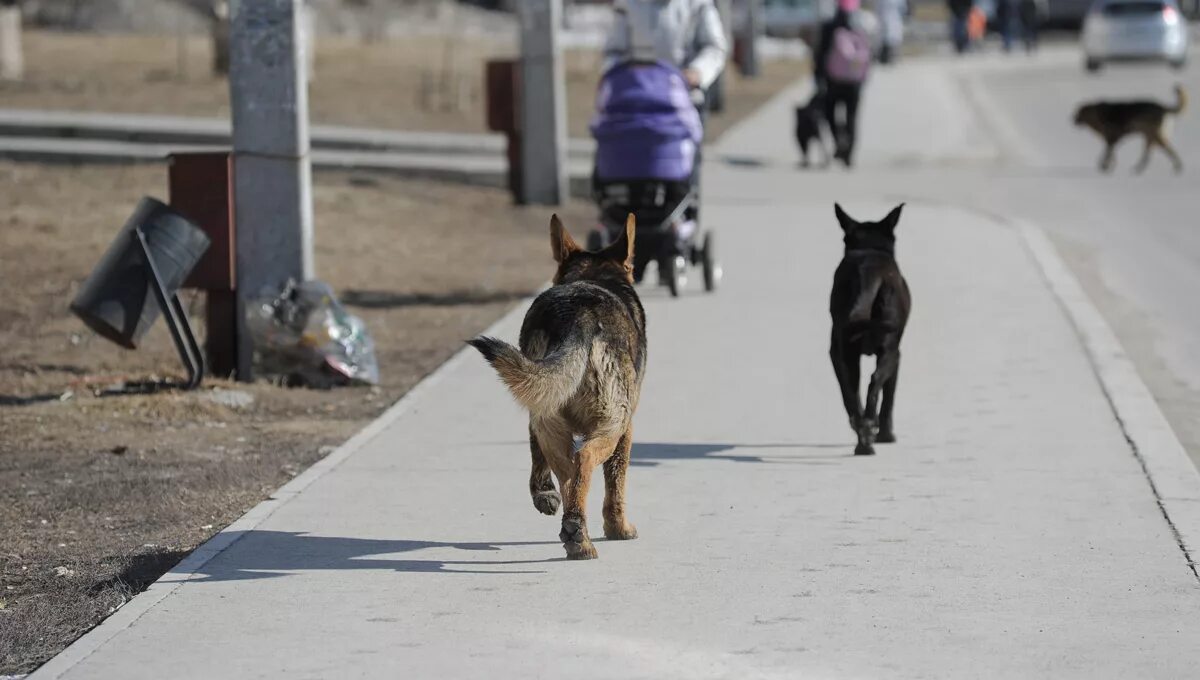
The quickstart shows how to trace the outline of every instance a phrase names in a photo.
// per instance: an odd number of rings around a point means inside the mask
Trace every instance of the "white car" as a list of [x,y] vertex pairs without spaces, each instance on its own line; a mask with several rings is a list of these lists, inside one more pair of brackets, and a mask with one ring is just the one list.
[[1098,71],[1104,63],[1112,61],[1143,60],[1165,61],[1177,68],[1182,68],[1186,62],[1188,45],[1188,27],[1175,0],[1096,0],[1085,17],[1083,31],[1083,44],[1087,71]]

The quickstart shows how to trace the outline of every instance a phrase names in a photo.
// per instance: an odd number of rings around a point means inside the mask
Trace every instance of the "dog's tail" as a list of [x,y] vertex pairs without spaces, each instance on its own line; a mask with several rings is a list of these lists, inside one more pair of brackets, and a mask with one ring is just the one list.
[[1176,104],[1173,108],[1169,109],[1170,112],[1177,115],[1185,111],[1188,103],[1188,97],[1182,85],[1176,84],[1174,90],[1176,97]]
[[588,358],[588,347],[570,337],[544,358],[536,360],[528,358],[515,347],[495,338],[481,336],[467,342],[479,351],[497,372],[518,403],[535,415],[550,414],[562,407],[577,390],[582,381]]
[[846,328],[850,339],[859,340],[868,335],[874,337],[898,329],[895,325],[872,317],[873,308],[882,288],[882,279],[878,277],[872,277],[862,282],[862,286],[848,315]]
[[879,293],[883,281],[878,277],[871,277],[863,282],[857,297],[849,312],[848,321],[851,326],[855,326],[870,323],[875,300]]

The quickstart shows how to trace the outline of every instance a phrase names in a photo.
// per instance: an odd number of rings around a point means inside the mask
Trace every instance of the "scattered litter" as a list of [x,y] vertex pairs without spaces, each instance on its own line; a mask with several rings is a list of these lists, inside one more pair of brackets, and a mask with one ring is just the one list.
[[61,394],[58,398],[59,401],[62,402],[68,401],[74,397],[74,390],[67,390]]
[[255,349],[255,360],[258,370],[265,375],[278,376],[290,383],[319,388],[353,384],[379,384],[379,374],[373,341],[361,319],[345,310],[328,284],[316,280],[297,283],[291,280],[277,297],[260,298],[248,306],[247,322]]
[[204,398],[214,403],[235,409],[240,409],[249,407],[254,403],[255,399],[253,395],[247,392],[239,390],[230,390],[217,388],[205,394]]
[[207,525],[203,525],[199,528],[202,530],[210,530],[214,528],[214,525],[210,524],[205,524]]
[[54,572],[56,576],[67,578],[75,576],[75,571],[64,566],[59,566],[54,568]]

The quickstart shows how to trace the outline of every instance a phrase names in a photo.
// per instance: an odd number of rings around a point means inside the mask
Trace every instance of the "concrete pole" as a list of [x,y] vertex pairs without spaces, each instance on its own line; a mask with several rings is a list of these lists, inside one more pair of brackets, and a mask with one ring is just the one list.
[[23,78],[24,72],[23,52],[21,39],[22,23],[22,13],[19,5],[5,3],[0,0],[0,80],[19,80]]
[[554,205],[564,202],[568,195],[566,168],[566,120],[564,76],[558,36],[562,18],[562,0],[522,0],[517,6],[521,34],[521,62],[520,66],[521,98],[518,107],[522,146],[522,190],[519,203]]
[[758,37],[764,33],[762,10],[762,0],[748,0],[747,13],[743,74],[748,77],[757,77],[760,73],[760,62],[757,47]]
[[302,0],[302,24],[303,48],[306,59],[305,69],[307,82],[311,83],[315,79],[317,22],[316,10],[312,4],[312,0]]
[[239,313],[238,344],[238,378],[250,380],[252,351],[243,313],[247,299],[277,293],[289,277],[301,280],[313,278],[311,173],[306,65],[302,35],[303,0],[235,0],[231,6],[231,59],[230,86],[233,126],[237,283]]

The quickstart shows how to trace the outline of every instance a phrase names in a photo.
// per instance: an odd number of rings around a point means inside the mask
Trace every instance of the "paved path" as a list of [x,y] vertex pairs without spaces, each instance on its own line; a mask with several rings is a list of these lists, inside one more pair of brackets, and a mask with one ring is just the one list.
[[[1193,536],[1186,512],[1172,528],[1162,508],[1200,507],[1200,480],[1179,453],[1154,445],[1135,458],[1077,333],[1030,247],[1029,231],[946,201],[914,201],[903,215],[899,258],[914,291],[915,310],[902,365],[897,410],[898,445],[882,445],[874,458],[856,458],[827,357],[827,291],[841,246],[831,200],[863,219],[881,216],[905,191],[910,161],[925,145],[865,153],[859,173],[800,174],[789,165],[789,93],[726,137],[706,172],[706,219],[718,229],[727,282],[714,297],[695,292],[673,301],[654,288],[645,291],[651,351],[630,476],[630,516],[641,532],[636,542],[597,542],[599,561],[567,563],[556,539],[559,521],[535,513],[526,493],[527,457],[522,415],[478,356],[460,354],[367,432],[290,484],[32,678],[702,678],[1184,678],[1195,673],[1200,585],[1179,543]],[[899,116],[926,115],[973,140],[971,121],[941,98],[922,98],[918,110],[882,96],[870,99],[864,123],[874,136]],[[964,141],[920,158],[919,164],[970,168],[987,161],[989,145]],[[878,76],[879,93],[941,87],[915,68]],[[1171,470],[1161,507],[1145,470]],[[521,310],[500,322],[495,334],[515,339]],[[546,251],[529,256],[551,273]],[[600,495],[594,492],[589,509],[598,519]],[[943,177],[950,197],[963,186]]]

